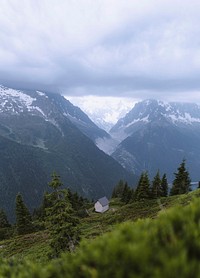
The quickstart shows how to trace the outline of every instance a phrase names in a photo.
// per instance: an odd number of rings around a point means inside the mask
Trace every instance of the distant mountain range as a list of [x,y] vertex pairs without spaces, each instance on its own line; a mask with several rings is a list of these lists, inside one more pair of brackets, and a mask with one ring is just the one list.
[[110,138],[110,135],[103,130],[97,127],[79,108],[74,106],[61,95],[36,91],[23,91],[6,88],[0,85],[0,197],[0,207],[3,207],[11,216],[13,213],[16,193],[21,192],[30,208],[34,208],[38,205],[45,190],[47,190],[51,175],[54,170],[60,175],[64,185],[81,194],[87,197],[96,198],[111,194],[113,188],[120,178],[127,180],[134,185],[135,178],[130,174],[115,160],[100,150],[94,143],[100,138]]
[[110,97],[84,96],[86,97],[69,97],[69,100],[74,104],[81,108],[90,118],[94,123],[102,129],[107,131],[108,132],[115,123],[116,123],[117,119],[121,118],[132,108],[134,103],[131,99],[127,99]]
[[54,170],[60,175],[64,185],[87,197],[96,199],[105,195],[110,196],[113,188],[120,179],[127,180],[130,185],[136,185],[138,176],[144,171],[148,171],[151,179],[159,169],[161,174],[166,173],[170,182],[174,179],[174,173],[184,158],[193,181],[200,181],[200,107],[196,104],[170,103],[154,100],[146,100],[136,104],[131,110],[112,127],[109,133],[99,127],[79,108],[73,105],[61,95],[37,91],[16,90],[0,86],[0,204],[11,216],[13,213],[16,193],[21,192],[25,200],[32,209],[40,203],[43,194],[48,188],[48,183]]
[[196,104],[186,103],[166,103],[161,101],[151,100],[146,100],[136,104],[132,110],[123,118],[119,120],[115,126],[114,125],[110,131],[110,135],[120,142],[115,148],[111,155],[126,169],[139,175],[142,171],[147,170],[152,178],[159,169],[161,173],[166,172],[170,181],[172,181],[174,177],[174,173],[182,160],[185,159],[190,173],[193,180],[200,180],[200,176],[199,172],[200,166],[200,106]]

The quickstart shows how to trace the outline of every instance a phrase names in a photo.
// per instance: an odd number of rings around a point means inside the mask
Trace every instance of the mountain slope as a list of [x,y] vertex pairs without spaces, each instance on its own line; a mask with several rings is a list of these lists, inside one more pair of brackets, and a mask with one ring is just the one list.
[[24,92],[7,88],[0,86],[0,113],[17,114],[27,112],[31,113],[33,115],[38,115],[49,121],[50,121],[54,114],[58,112],[67,118],[87,136],[94,141],[99,138],[110,138],[109,134],[105,131],[93,123],[89,118],[80,108],[75,106],[67,100],[62,96],[58,94],[50,94],[38,91],[34,91]]
[[152,177],[158,169],[162,172],[166,172],[170,180],[174,178],[173,174],[180,162],[184,157],[187,161],[187,164],[193,180],[199,180],[200,178],[199,172],[200,162],[200,107],[195,104],[167,103],[154,100],[149,100],[136,104],[135,106],[124,118],[119,120],[117,124],[110,131],[111,135],[118,138],[122,138],[121,142],[113,153],[112,156],[124,166],[127,170],[134,170],[137,174],[146,169]]
[[120,178],[133,182],[133,177],[126,172],[115,160],[98,149],[91,139],[90,139],[73,124],[66,115],[68,102],[65,107],[65,99],[57,94],[50,94],[39,92],[18,91],[1,87],[0,102],[0,153],[1,157],[0,170],[0,204],[11,214],[13,212],[15,195],[20,191],[25,197],[25,201],[29,204],[30,208],[37,206],[43,193],[47,189],[51,174],[54,170],[59,173],[65,186],[68,186],[82,194],[88,197],[97,198],[103,195],[110,195],[113,187],[117,183]]
[[59,105],[62,104],[62,110],[64,115],[77,127],[87,136],[95,142],[97,138],[110,138],[110,135],[104,130],[100,128],[95,124],[90,119],[80,108],[75,106],[69,101],[65,99],[61,96],[60,95],[56,95]]

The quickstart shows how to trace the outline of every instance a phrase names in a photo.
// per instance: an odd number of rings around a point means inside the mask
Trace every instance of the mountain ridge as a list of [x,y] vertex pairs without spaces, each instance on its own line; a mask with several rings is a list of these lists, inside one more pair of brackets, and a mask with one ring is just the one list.
[[[121,165],[112,158],[97,148],[95,144],[95,138],[99,136],[99,129],[94,125],[88,127],[92,136],[87,135],[76,125],[65,114],[69,105],[65,98],[57,94],[50,94],[38,91],[22,91],[1,87],[0,102],[0,154],[2,159],[0,167],[0,202],[2,207],[11,215],[14,208],[15,198],[16,194],[20,191],[29,205],[31,209],[38,205],[44,192],[47,188],[52,172],[55,171],[60,175],[65,187],[69,187],[73,190],[84,196],[91,198],[98,198],[104,195],[110,195],[114,186],[121,178],[127,180],[133,184],[134,177],[124,170]],[[75,107],[70,105],[78,115],[84,115]],[[86,116],[84,120],[90,122]]]
[[[107,133],[92,122],[89,118],[80,108],[75,106],[69,101],[59,94],[48,93],[39,91],[29,91],[28,90],[26,94],[24,91],[7,88],[1,85],[0,88],[0,113],[8,113],[15,114],[19,115],[20,113],[27,112],[43,117],[45,120],[50,121],[55,125],[55,120],[53,117],[54,111],[49,110],[47,105],[45,105],[47,101],[54,101],[54,110],[58,110],[56,108],[56,104],[59,108],[59,111],[74,124],[87,136],[95,142],[96,139],[100,137],[109,137],[109,134]],[[52,104],[51,107],[52,110]]]
[[[145,100],[136,104],[123,118],[119,119],[117,123],[111,128],[110,133],[114,133],[121,128],[126,128],[127,134],[131,126],[138,122],[144,122],[148,123],[150,121],[156,120],[161,119],[159,120],[165,119],[174,124],[178,124],[180,123],[185,124],[200,123],[200,105],[192,103],[165,102],[152,99],[148,99],[150,100]],[[191,111],[188,114],[188,108]],[[181,111],[179,110],[181,107]]]
[[136,104],[132,110],[123,118],[119,120],[115,126],[110,131],[111,136],[117,138],[120,142],[112,154],[115,159],[120,162],[123,167],[138,174],[145,170],[149,171],[151,178],[159,168],[161,172],[166,171],[169,175],[169,180],[173,179],[172,173],[176,170],[176,165],[178,165],[182,159],[186,159],[191,171],[192,178],[195,180],[199,180],[198,169],[200,166],[200,149],[199,145],[200,135],[200,105],[189,103],[180,103],[174,102],[170,103],[154,100],[146,100]]

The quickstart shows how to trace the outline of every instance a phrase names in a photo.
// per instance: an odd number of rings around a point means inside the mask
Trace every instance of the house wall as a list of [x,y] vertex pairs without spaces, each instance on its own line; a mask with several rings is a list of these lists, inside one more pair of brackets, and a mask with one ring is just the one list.
[[101,204],[97,201],[95,204],[95,211],[98,212],[102,212],[102,208],[103,209]]
[[109,209],[109,205],[102,207],[102,212],[104,212],[108,210]]
[[102,205],[97,201],[95,204],[95,211],[98,212],[102,212],[100,213],[107,211],[109,209],[109,205],[102,207]]

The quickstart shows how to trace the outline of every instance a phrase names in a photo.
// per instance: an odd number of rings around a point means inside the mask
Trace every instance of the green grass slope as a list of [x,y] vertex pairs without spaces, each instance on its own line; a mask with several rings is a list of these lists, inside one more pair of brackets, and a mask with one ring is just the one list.
[[81,228],[82,234],[84,238],[92,238],[103,234],[108,231],[110,231],[114,228],[116,224],[127,221],[135,221],[138,219],[149,218],[153,218],[157,217],[158,213],[161,211],[165,211],[169,208],[179,205],[183,206],[187,205],[195,198],[200,197],[200,190],[196,190],[187,194],[173,196],[152,200],[146,200],[138,202],[135,202],[125,205],[117,199],[112,199],[110,203],[110,209],[106,212],[102,214],[96,213],[91,209],[89,212],[89,217],[85,218],[81,223]]
[[[200,190],[197,190],[186,195],[175,196],[153,201],[134,203],[124,206],[117,200],[111,201],[111,209],[107,212],[103,214],[97,214],[91,211],[90,216],[82,221],[81,228],[84,239],[80,246],[74,254],[64,254],[62,258],[54,261],[44,263],[47,257],[48,249],[47,245],[48,239],[46,232],[41,232],[21,237],[17,237],[12,240],[0,242],[0,277],[45,277],[159,277],[199,277],[200,269],[199,261],[200,257]],[[6,262],[3,258],[9,258]]]

